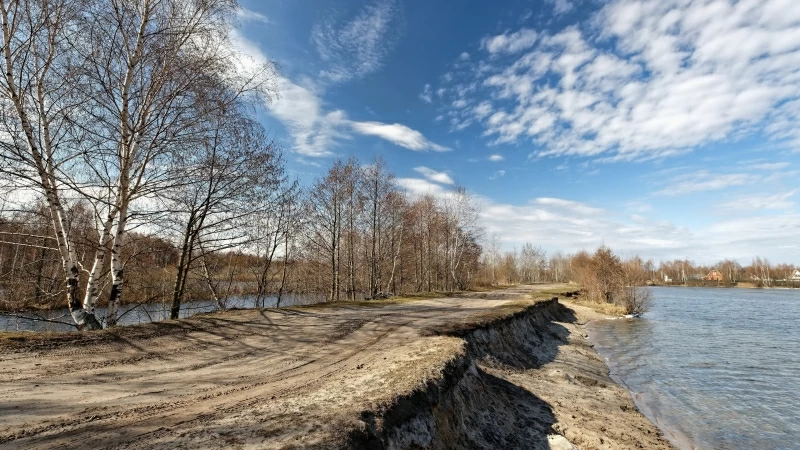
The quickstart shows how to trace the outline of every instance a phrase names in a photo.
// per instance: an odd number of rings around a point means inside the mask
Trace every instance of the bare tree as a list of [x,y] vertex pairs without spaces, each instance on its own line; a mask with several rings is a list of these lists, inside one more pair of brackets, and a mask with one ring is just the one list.
[[227,35],[236,6],[231,0],[209,0],[198,2],[143,0],[108,0],[95,2],[87,14],[86,23],[75,46],[83,66],[82,81],[90,90],[92,100],[84,105],[84,115],[92,120],[89,129],[104,154],[93,156],[86,161],[113,202],[116,220],[111,248],[111,285],[107,321],[112,326],[116,320],[116,307],[121,297],[124,270],[120,255],[133,202],[151,195],[174,182],[176,174],[170,168],[176,157],[175,153],[205,138],[205,122],[217,113],[234,110],[245,94],[258,93],[261,98],[269,98],[272,93],[269,67],[265,67],[243,78],[237,72],[236,56],[230,49]]
[[247,245],[252,235],[248,231],[259,214],[266,213],[270,206],[266,203],[283,178],[283,166],[281,156],[272,142],[268,141],[260,125],[233,112],[216,117],[216,126],[208,128],[206,138],[199,142],[195,151],[185,153],[180,159],[184,181],[159,195],[165,199],[168,223],[178,232],[180,257],[177,267],[170,317],[174,319],[178,316],[192,265],[197,260],[201,261],[202,276],[214,297],[220,299],[205,261],[209,255]]
[[[102,327],[94,314],[93,299],[90,295],[81,303],[79,281],[81,267],[75,248],[75,242],[70,238],[63,191],[70,183],[65,175],[80,154],[70,125],[76,121],[75,105],[85,100],[74,81],[77,62],[71,58],[70,43],[79,32],[82,9],[88,6],[87,2],[64,0],[29,1],[21,0],[0,0],[3,40],[3,74],[0,80],[3,99],[2,119],[3,131],[11,138],[2,144],[3,157],[9,163],[2,167],[3,172],[25,187],[40,192],[47,201],[56,242],[66,280],[67,303],[76,324],[81,328],[96,329]],[[104,234],[98,249],[105,247]]]

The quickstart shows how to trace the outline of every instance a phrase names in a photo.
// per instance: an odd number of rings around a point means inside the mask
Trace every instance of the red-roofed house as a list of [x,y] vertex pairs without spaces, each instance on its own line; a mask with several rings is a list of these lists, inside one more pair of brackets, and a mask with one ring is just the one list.
[[714,269],[709,272],[709,273],[705,278],[705,280],[710,281],[720,281],[724,280],[722,275],[718,270]]

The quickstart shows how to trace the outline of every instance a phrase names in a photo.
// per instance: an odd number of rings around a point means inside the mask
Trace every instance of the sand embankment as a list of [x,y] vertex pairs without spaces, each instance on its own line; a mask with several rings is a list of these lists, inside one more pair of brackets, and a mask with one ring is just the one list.
[[557,301],[532,301],[551,285],[369,307],[344,306],[255,311],[230,311],[186,320],[145,325],[88,334],[74,334],[0,341],[0,446],[4,448],[543,448],[671,448],[655,427],[637,412],[627,392],[609,380],[607,367],[586,342],[583,325],[592,312],[576,305],[570,309]]

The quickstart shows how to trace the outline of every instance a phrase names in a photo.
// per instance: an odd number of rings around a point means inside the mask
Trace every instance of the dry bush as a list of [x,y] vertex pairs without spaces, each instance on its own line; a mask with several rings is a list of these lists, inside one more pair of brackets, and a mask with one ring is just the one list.
[[652,305],[652,292],[649,287],[633,285],[629,285],[624,287],[622,294],[618,299],[617,304],[625,309],[625,314],[640,315],[648,311]]

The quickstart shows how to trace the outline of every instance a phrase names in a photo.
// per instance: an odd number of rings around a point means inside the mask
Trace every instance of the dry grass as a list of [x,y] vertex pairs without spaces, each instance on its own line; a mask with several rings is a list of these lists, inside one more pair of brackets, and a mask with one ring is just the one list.
[[441,291],[427,292],[403,294],[385,299],[350,301],[341,301],[325,302],[299,306],[288,308],[291,309],[318,309],[333,308],[345,306],[376,307],[403,304],[416,301],[434,299],[453,297],[463,293],[478,292],[490,292],[508,289],[513,286],[504,286],[499,286],[472,288],[464,291]]
[[575,297],[568,299],[569,302],[589,308],[599,313],[612,316],[622,316],[626,314],[625,307],[611,303],[601,303],[595,302],[579,297]]

